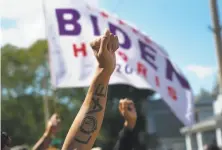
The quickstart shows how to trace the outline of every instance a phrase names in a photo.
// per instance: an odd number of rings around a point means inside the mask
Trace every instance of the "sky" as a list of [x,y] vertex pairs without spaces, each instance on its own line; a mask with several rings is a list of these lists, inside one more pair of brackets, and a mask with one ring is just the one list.
[[[172,61],[179,66],[189,81],[196,95],[202,87],[210,91],[216,81],[217,64],[217,60],[213,35],[209,28],[212,24],[210,14],[209,0],[111,0],[85,0],[86,2],[95,7],[104,9],[112,14],[114,14],[132,24],[146,33],[159,44],[163,46],[169,54]],[[27,47],[33,43],[36,40],[40,38],[45,38],[44,17],[42,7],[42,1],[38,0],[21,0],[17,1],[13,0],[5,0],[0,2],[3,7],[0,11],[2,17],[1,20],[1,41],[0,45],[10,43],[20,47]],[[222,0],[218,0],[220,19],[222,22]]]

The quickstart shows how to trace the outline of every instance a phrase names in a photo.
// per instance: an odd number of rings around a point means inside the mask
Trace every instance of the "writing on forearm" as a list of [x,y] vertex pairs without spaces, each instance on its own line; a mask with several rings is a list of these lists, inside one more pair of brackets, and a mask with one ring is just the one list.
[[91,138],[91,134],[97,129],[97,121],[95,117],[91,116],[86,116],[83,120],[80,127],[80,131],[81,133],[82,131],[81,138],[79,137],[77,137],[74,139],[78,142],[83,144],[87,144]]
[[95,90],[92,97],[92,101],[90,105],[90,108],[86,114],[86,115],[83,120],[80,126],[80,132],[78,137],[78,134],[75,138],[75,142],[76,141],[82,144],[88,144],[91,138],[91,136],[97,129],[97,120],[95,116],[97,112],[98,113],[101,112],[103,109],[102,105],[100,103],[101,99],[102,99],[106,98],[108,89],[108,87],[107,85],[99,84],[95,86]]
[[99,84],[97,85],[96,86],[94,96],[104,97],[104,99],[107,95],[108,87],[107,85]]

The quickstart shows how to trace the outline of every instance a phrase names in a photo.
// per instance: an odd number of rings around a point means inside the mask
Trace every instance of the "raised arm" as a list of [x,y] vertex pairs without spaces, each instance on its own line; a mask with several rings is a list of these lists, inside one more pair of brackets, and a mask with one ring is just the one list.
[[137,118],[137,114],[136,109],[132,100],[126,99],[121,99],[119,103],[119,110],[121,115],[123,116],[124,120],[125,120],[123,129],[120,131],[118,140],[117,141],[115,145],[113,150],[133,150],[134,147],[135,149],[136,138],[137,140],[136,134],[134,130],[136,124]]
[[106,108],[107,95],[109,79],[115,68],[116,63],[115,52],[118,48],[118,38],[112,34],[107,30],[103,36],[96,40],[91,43],[91,47],[93,48],[95,57],[96,57],[98,64],[95,74],[85,99],[80,110],[73,123],[67,135],[62,150],[90,150],[92,147],[95,141],[101,127],[104,116],[105,106]]
[[55,113],[55,114],[52,115],[52,116],[49,120],[45,131],[43,135],[37,142],[33,147],[32,150],[44,150],[48,148],[52,140],[52,138],[57,132],[61,121],[59,115]]

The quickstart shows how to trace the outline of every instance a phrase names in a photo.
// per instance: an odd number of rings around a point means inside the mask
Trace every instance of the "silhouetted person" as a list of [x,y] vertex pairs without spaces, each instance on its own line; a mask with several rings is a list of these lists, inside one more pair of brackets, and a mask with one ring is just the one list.
[[121,99],[119,103],[119,108],[120,114],[124,117],[124,121],[125,120],[123,129],[120,131],[118,140],[117,141],[115,147],[114,145],[114,150],[133,150],[131,149],[135,148],[135,144],[137,140],[137,136],[134,130],[136,124],[137,118],[137,114],[136,109],[132,100],[126,99]]

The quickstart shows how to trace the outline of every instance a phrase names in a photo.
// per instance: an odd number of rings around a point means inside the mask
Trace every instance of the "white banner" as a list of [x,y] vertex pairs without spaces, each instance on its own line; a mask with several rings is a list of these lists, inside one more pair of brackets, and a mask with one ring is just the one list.
[[71,0],[45,0],[45,11],[46,25],[50,51],[50,59],[52,83],[55,88],[80,87],[88,86],[91,82],[97,62],[88,43],[93,40],[96,36],[100,36],[106,28],[109,28],[111,32],[115,34],[119,37],[120,47],[117,52],[117,62],[116,69],[111,78],[110,84],[125,84],[133,86],[137,88],[146,89],[152,89],[158,92],[178,118],[186,125],[192,124],[193,120],[193,97],[191,88],[187,80],[177,68],[170,60],[168,55],[162,47],[133,27],[103,11],[92,8],[79,1],[78,2]]

